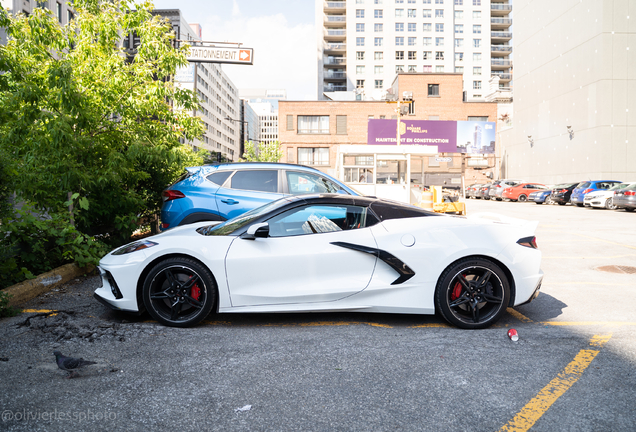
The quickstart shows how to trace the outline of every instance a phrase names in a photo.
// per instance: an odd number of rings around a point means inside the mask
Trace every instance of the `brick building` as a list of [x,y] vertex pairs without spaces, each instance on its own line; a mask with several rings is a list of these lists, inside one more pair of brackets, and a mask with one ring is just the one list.
[[284,155],[282,161],[286,162],[310,165],[344,181],[366,194],[396,197],[396,191],[383,193],[384,184],[402,185],[402,200],[409,200],[409,184],[413,187],[438,185],[460,188],[463,175],[467,184],[488,180],[495,169],[496,159],[494,155],[451,153],[438,153],[437,145],[396,145],[397,138],[389,145],[368,145],[368,125],[370,119],[397,119],[397,100],[399,95],[404,114],[400,119],[404,122],[409,120],[497,122],[497,104],[493,102],[464,102],[462,74],[400,73],[395,78],[389,96],[393,101],[279,101],[279,138]]

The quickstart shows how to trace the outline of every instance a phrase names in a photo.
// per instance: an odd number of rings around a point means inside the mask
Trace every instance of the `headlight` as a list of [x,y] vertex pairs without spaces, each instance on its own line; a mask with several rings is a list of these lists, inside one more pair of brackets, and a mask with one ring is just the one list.
[[141,240],[129,244],[122,247],[112,252],[112,255],[121,255],[131,253],[140,250],[152,247],[157,245],[157,243],[147,240]]

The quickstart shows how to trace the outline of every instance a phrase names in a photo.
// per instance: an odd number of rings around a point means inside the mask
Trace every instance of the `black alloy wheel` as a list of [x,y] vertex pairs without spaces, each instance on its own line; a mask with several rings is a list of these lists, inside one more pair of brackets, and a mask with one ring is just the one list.
[[217,287],[211,272],[204,266],[198,262],[187,258],[176,257],[166,259],[158,263],[147,275],[143,287],[143,299],[145,307],[153,318],[166,326],[179,327],[189,327],[197,324],[208,316],[215,303],[217,295]]
[[446,321],[458,327],[466,329],[480,329],[488,327],[497,321],[505,311],[510,299],[510,289],[508,280],[502,269],[494,263],[484,258],[466,258],[455,263],[445,270],[438,281],[435,293],[435,303],[437,311],[439,311]]

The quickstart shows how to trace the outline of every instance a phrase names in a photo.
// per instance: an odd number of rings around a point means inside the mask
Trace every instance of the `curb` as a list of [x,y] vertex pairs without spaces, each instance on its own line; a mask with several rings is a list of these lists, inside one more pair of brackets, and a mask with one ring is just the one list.
[[60,285],[65,283],[74,278],[89,273],[96,268],[92,265],[80,268],[74,263],[70,263],[62,266],[40,275],[33,279],[27,280],[18,284],[6,288],[2,291],[12,296],[9,301],[9,306],[16,306],[26,302]]

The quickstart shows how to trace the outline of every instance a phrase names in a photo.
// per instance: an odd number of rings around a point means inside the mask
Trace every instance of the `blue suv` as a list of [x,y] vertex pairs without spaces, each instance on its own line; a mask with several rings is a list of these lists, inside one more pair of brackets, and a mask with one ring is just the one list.
[[578,184],[573,190],[570,199],[571,203],[580,207],[584,207],[584,198],[587,193],[597,190],[606,190],[617,184],[623,183],[621,181],[605,180],[600,181],[585,181]]
[[161,214],[161,230],[181,225],[202,221],[225,221],[252,209],[287,195],[293,195],[319,193],[341,193],[360,196],[355,190],[316,169],[300,165],[276,163],[230,163],[186,168],[186,173],[175,183],[162,192],[163,204]]

